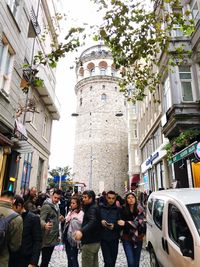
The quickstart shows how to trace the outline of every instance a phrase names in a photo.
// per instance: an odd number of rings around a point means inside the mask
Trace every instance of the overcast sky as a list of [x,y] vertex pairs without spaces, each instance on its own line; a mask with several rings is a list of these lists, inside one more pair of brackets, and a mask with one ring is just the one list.
[[[78,53],[71,54],[66,56],[66,58],[62,59],[58,65],[57,72],[57,79],[56,94],[58,98],[61,105],[61,117],[59,121],[54,121],[53,124],[51,147],[50,165],[50,169],[57,167],[61,167],[68,166],[73,167],[73,156],[75,133],[75,122],[76,118],[71,116],[72,113],[76,111],[76,96],[74,91],[74,87],[76,83],[75,68],[70,68],[73,66],[75,67],[75,57],[80,55],[84,48],[81,48]],[[89,0],[73,0],[69,1],[64,1],[64,12],[67,16],[66,27],[63,28],[62,32],[65,36],[67,32],[67,28],[69,28],[72,26],[81,26],[85,22],[90,24],[97,23],[101,22],[100,16],[96,11],[96,6]],[[86,48],[94,44],[92,40],[88,38]]]

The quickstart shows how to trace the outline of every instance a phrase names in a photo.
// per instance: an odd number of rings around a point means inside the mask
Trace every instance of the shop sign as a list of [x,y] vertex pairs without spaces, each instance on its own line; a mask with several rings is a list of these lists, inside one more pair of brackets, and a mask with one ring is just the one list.
[[174,156],[173,157],[169,162],[170,166],[173,162],[174,163],[186,157],[196,151],[197,146],[197,142],[194,143],[190,145],[186,148],[181,151]]
[[154,153],[156,154],[150,155],[150,156],[148,160],[146,161],[146,165],[147,167],[150,163],[152,166],[153,161],[158,157],[159,157],[159,152]]

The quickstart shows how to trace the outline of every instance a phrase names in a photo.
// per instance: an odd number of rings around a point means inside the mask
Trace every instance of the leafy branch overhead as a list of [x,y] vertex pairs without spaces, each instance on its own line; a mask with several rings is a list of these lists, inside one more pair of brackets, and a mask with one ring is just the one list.
[[[39,52],[34,56],[34,58],[32,66],[26,63],[23,67],[23,79],[21,83],[21,88],[24,93],[28,93],[29,88],[30,86],[37,87],[41,87],[44,85],[44,81],[38,76],[38,67],[41,65],[45,66],[48,65],[52,68],[56,68],[58,61],[62,58],[66,56],[66,54],[75,50],[81,45],[81,41],[80,34],[84,32],[84,28],[71,28],[65,38],[66,43],[60,43],[55,46],[51,44],[52,50],[49,54],[45,54],[41,51],[37,51]],[[44,41],[44,35],[42,38],[43,38]],[[83,36],[84,40],[85,36]]]
[[[126,69],[122,73],[121,89],[128,98],[134,102],[143,99],[147,88],[153,93],[160,82],[161,74],[158,70],[161,65],[160,58],[163,53],[168,56],[168,65],[176,65],[177,57],[180,63],[183,55],[188,54],[184,46],[180,45],[173,48],[173,51],[170,51],[170,43],[174,37],[172,35],[172,30],[180,29],[184,38],[190,36],[194,29],[194,23],[191,18],[191,14],[186,5],[181,4],[182,0],[151,0],[151,5],[147,8],[147,1],[117,0],[92,0],[102,9],[107,10],[104,17],[104,24],[100,27],[99,34],[94,38],[97,40],[104,40],[105,43],[111,50],[116,67],[120,69],[123,67]],[[132,85],[134,89],[131,93],[128,89]]]

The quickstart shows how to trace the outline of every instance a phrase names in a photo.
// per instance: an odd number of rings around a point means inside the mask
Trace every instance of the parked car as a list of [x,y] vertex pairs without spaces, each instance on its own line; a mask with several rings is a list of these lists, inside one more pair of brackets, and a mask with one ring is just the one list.
[[146,237],[147,241],[147,247],[149,250],[151,267],[200,267],[200,189],[194,188],[186,188],[182,189],[176,189],[153,192],[149,197],[147,205],[147,233]]

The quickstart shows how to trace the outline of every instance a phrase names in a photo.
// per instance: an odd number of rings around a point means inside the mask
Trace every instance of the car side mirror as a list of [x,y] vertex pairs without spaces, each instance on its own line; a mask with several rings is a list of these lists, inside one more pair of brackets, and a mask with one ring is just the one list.
[[192,259],[194,258],[194,254],[193,251],[188,249],[186,243],[187,245],[187,238],[184,236],[180,236],[178,239],[179,244],[181,252],[183,256],[192,258]]

